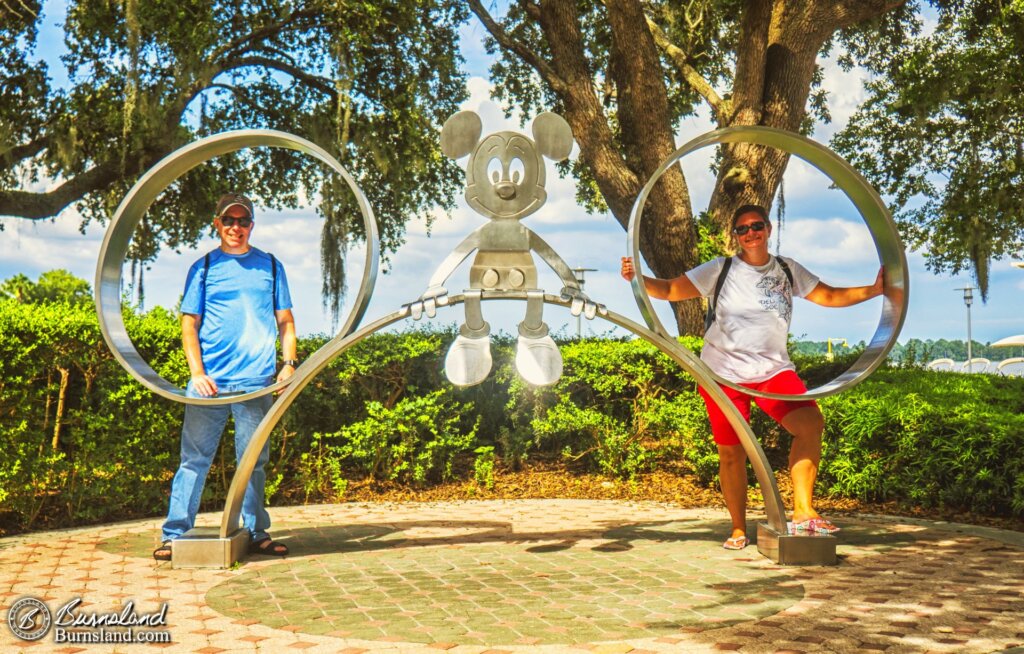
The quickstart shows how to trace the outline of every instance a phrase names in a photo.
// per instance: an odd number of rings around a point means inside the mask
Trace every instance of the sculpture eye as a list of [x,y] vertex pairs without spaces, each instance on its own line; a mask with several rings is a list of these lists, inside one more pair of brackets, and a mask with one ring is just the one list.
[[525,166],[523,161],[517,157],[510,162],[509,167],[511,181],[515,184],[519,184],[520,180],[525,177]]
[[501,181],[503,170],[502,162],[497,158],[493,158],[489,160],[487,167],[487,177],[495,184]]

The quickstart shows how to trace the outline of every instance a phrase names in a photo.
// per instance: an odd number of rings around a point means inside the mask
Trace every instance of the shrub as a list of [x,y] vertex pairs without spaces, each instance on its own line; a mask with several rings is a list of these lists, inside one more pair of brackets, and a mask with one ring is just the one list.
[[474,461],[474,478],[477,484],[489,489],[494,488],[494,467],[495,459],[493,446],[482,446],[474,450],[476,457]]
[[[679,371],[678,365],[654,346],[642,340],[617,341],[592,339],[565,344],[562,348],[564,370],[562,378],[553,387],[524,396],[525,389],[513,385],[511,402],[528,405],[532,399],[534,416],[530,424],[536,445],[562,452],[565,456],[609,475],[630,478],[653,467],[663,458],[693,454],[695,459],[688,461],[705,478],[712,460],[717,469],[717,456],[708,445],[708,429],[702,401],[695,393],[693,380]],[[685,344],[694,349],[699,347],[699,339],[690,339]]]
[[961,508],[986,513],[1024,515],[1024,381],[1017,379],[975,374],[966,375],[904,369],[878,371],[872,378],[841,395],[825,399],[821,404],[828,420],[820,481],[833,493],[869,500],[896,500],[917,505]]
[[329,447],[330,455],[341,461],[347,460],[372,479],[396,480],[421,485],[429,480],[448,480],[452,478],[454,460],[460,454],[471,450],[475,447],[477,420],[467,428],[464,416],[472,411],[472,406],[453,401],[449,390],[439,390],[424,396],[403,398],[391,409],[378,402],[367,403],[367,418],[342,428],[336,433],[319,437],[337,442]]

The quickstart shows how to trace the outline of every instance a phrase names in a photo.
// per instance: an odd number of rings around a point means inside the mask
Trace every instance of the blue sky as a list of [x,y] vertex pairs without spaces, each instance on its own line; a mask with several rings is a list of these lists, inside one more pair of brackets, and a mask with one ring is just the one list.
[[[849,201],[813,168],[794,160],[786,174],[787,217],[782,232],[781,253],[795,258],[832,285],[869,284],[879,266],[869,234]],[[626,253],[626,234],[609,215],[589,215],[575,205],[572,179],[560,179],[549,164],[547,205],[523,222],[550,243],[571,266],[598,269],[587,276],[586,291],[596,300],[638,321],[640,316],[627,284],[618,277],[618,258]],[[103,232],[97,225],[80,235],[78,216],[71,208],[52,221],[33,222],[12,218],[0,218],[5,228],[0,234],[0,279],[21,272],[33,277],[46,270],[61,267],[92,281]],[[320,221],[311,205],[291,212],[259,212],[252,243],[272,252],[286,264],[300,333],[329,332],[329,319],[321,304],[318,252]],[[460,201],[450,219],[439,211],[429,235],[422,223],[409,224],[406,243],[392,258],[391,270],[379,276],[367,318],[381,316],[418,297],[431,273],[456,243],[485,220]],[[972,283],[968,275],[936,276],[927,271],[920,253],[907,252],[911,270],[910,310],[901,338],[966,338],[966,311],[959,288]],[[985,342],[1024,332],[1021,299],[1024,288],[1024,272],[1005,260],[992,263],[989,303],[976,302],[971,312],[974,339]],[[852,343],[870,338],[878,321],[880,299],[848,309],[824,309],[801,300],[794,313],[793,334],[804,339],[846,338]],[[491,100],[487,71],[490,59],[482,47],[484,29],[474,21],[462,28],[461,48],[468,64],[470,98],[462,108],[479,112],[486,132],[518,128],[518,119],[506,120],[500,107]],[[187,266],[217,243],[211,239],[182,254],[162,253],[146,276],[147,306],[176,304]],[[825,86],[834,123],[818,127],[813,138],[825,143],[847,120],[863,97],[863,71],[844,72],[832,62],[826,62]],[[63,1],[46,1],[38,54],[51,63],[51,75],[57,83],[66,79],[57,57],[62,49]],[[707,168],[710,149],[683,162],[696,207],[705,206],[713,179]],[[485,316],[496,329],[513,332],[526,306],[504,302],[485,305]],[[576,322],[564,309],[547,308],[547,321],[556,333],[575,335]],[[680,144],[712,128],[705,112],[685,122],[676,137]],[[455,293],[468,282],[468,265],[464,264],[447,285]],[[540,285],[551,293],[561,287],[552,271],[541,269]],[[349,279],[358,280],[362,265],[361,252],[355,250],[350,257]],[[584,321],[584,334],[612,333],[610,324]],[[457,308],[439,312],[437,322],[454,323],[461,320]]]

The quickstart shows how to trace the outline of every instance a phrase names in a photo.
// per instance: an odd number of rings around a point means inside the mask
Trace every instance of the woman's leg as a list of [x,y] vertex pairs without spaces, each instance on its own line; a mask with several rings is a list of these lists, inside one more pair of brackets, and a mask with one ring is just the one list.
[[740,444],[732,445],[717,444],[720,458],[720,480],[722,491],[732,524],[731,538],[745,536],[746,528],[747,474],[746,469],[747,456]]
[[[821,441],[824,428],[824,419],[817,404],[812,400],[787,401],[758,398],[757,403],[763,410],[791,434],[792,442],[789,458],[789,465],[793,486],[794,502],[792,518],[793,522],[802,522],[819,516],[813,506],[813,494],[821,453]],[[794,371],[786,370],[758,385],[758,390],[787,395],[798,395],[806,392],[806,387]]]
[[813,506],[813,491],[821,455],[821,440],[824,429],[824,419],[817,406],[805,406],[789,412],[781,419],[782,426],[793,436],[789,459],[789,463],[793,486],[794,504],[792,518],[794,522],[800,522],[820,516]]
[[[706,404],[713,436],[718,449],[720,460],[720,482],[724,499],[731,518],[732,528],[730,539],[745,536],[746,524],[747,477],[746,468],[746,454],[734,430],[722,411],[704,390],[699,387],[699,391]],[[734,404],[744,419],[749,420],[750,410],[750,396],[726,387],[721,388]]]

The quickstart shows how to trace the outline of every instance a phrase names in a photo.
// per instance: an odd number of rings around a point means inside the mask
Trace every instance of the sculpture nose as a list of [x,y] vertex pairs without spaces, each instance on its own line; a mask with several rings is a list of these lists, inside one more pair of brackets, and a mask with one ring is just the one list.
[[506,200],[514,198],[516,194],[516,186],[513,182],[503,181],[494,184],[495,191],[501,199]]

